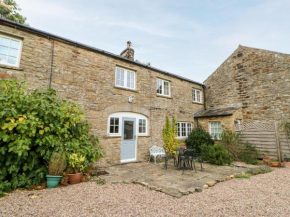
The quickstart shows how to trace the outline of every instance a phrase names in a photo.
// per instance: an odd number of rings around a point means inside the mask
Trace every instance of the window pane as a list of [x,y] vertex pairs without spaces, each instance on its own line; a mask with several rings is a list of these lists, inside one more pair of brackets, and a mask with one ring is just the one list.
[[12,48],[19,49],[20,46],[20,42],[19,41],[11,40],[11,44],[10,45]]
[[9,48],[8,47],[0,46],[0,53],[2,54],[6,54],[7,56]]
[[110,133],[114,133],[114,126],[110,126]]
[[158,79],[157,82],[157,93],[162,94],[162,80]]
[[16,64],[16,58],[14,57],[10,57],[9,55],[8,59],[8,63],[12,64]]
[[115,125],[119,125],[119,118],[115,118]]
[[1,55],[0,53],[0,62],[3,63],[7,63],[7,56],[5,55]]
[[115,126],[115,133],[119,133],[119,126]]
[[1,45],[7,46],[10,47],[10,39],[8,38],[2,37],[1,41]]
[[193,99],[194,103],[196,100],[196,91],[194,89],[192,91]]
[[114,125],[114,118],[112,116],[110,119],[110,125]]
[[131,140],[133,139],[134,127],[134,122],[132,121],[124,121],[124,140]]
[[17,57],[18,51],[17,49],[10,48],[9,54],[10,56]]
[[165,81],[164,82],[164,95],[167,95],[168,97],[169,93],[169,82]]
[[197,98],[197,102],[200,102],[200,91],[197,90],[196,92]]

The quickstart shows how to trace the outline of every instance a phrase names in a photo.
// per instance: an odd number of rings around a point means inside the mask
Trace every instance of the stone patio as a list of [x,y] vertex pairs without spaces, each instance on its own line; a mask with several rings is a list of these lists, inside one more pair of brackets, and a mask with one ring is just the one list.
[[228,180],[234,177],[234,174],[246,172],[247,168],[255,166],[235,162],[234,166],[218,166],[205,163],[203,165],[204,169],[201,172],[200,164],[196,163],[197,173],[193,170],[185,170],[183,175],[181,170],[176,169],[171,161],[167,171],[164,167],[164,163],[160,162],[156,165],[151,162],[142,162],[140,163],[131,163],[114,166],[104,169],[110,174],[97,176],[98,178],[112,183],[131,183],[140,184],[153,190],[160,191],[175,197],[180,197],[197,191],[201,191],[205,188],[214,186],[216,183]]

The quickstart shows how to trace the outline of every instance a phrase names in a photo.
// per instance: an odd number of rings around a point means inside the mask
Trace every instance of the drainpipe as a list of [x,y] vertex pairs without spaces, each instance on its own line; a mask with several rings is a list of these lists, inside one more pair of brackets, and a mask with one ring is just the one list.
[[51,48],[50,63],[50,67],[49,78],[48,85],[49,89],[51,87],[52,79],[52,75],[53,61],[54,47],[54,41],[53,39],[49,39],[51,40]]
[[204,95],[203,93],[204,99],[204,110],[206,110],[206,86],[203,86],[203,91]]

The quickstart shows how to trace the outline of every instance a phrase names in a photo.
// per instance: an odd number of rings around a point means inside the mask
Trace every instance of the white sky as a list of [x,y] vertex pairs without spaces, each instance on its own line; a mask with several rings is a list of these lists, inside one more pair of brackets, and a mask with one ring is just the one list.
[[290,54],[290,45],[289,41],[290,33],[290,0],[284,0],[171,0],[52,0],[16,0],[22,9],[21,14],[27,17],[27,21],[32,27],[42,30],[117,54],[121,52],[126,46],[126,41],[130,40],[132,43],[142,46],[135,50],[135,58],[143,62],[150,62],[152,66],[197,81],[202,82],[237,48],[239,44],[247,46],[261,48]]

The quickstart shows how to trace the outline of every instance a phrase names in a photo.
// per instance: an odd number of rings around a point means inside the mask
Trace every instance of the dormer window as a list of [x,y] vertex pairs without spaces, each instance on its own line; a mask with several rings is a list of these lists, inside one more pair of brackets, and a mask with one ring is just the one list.
[[116,67],[116,71],[115,84],[117,87],[121,87],[135,90],[136,89],[135,85],[136,81],[135,73],[136,72],[132,71],[118,67]]
[[2,35],[0,35],[0,64],[2,64],[10,66],[19,67],[21,50],[22,45],[22,41],[14,38],[9,37]]

